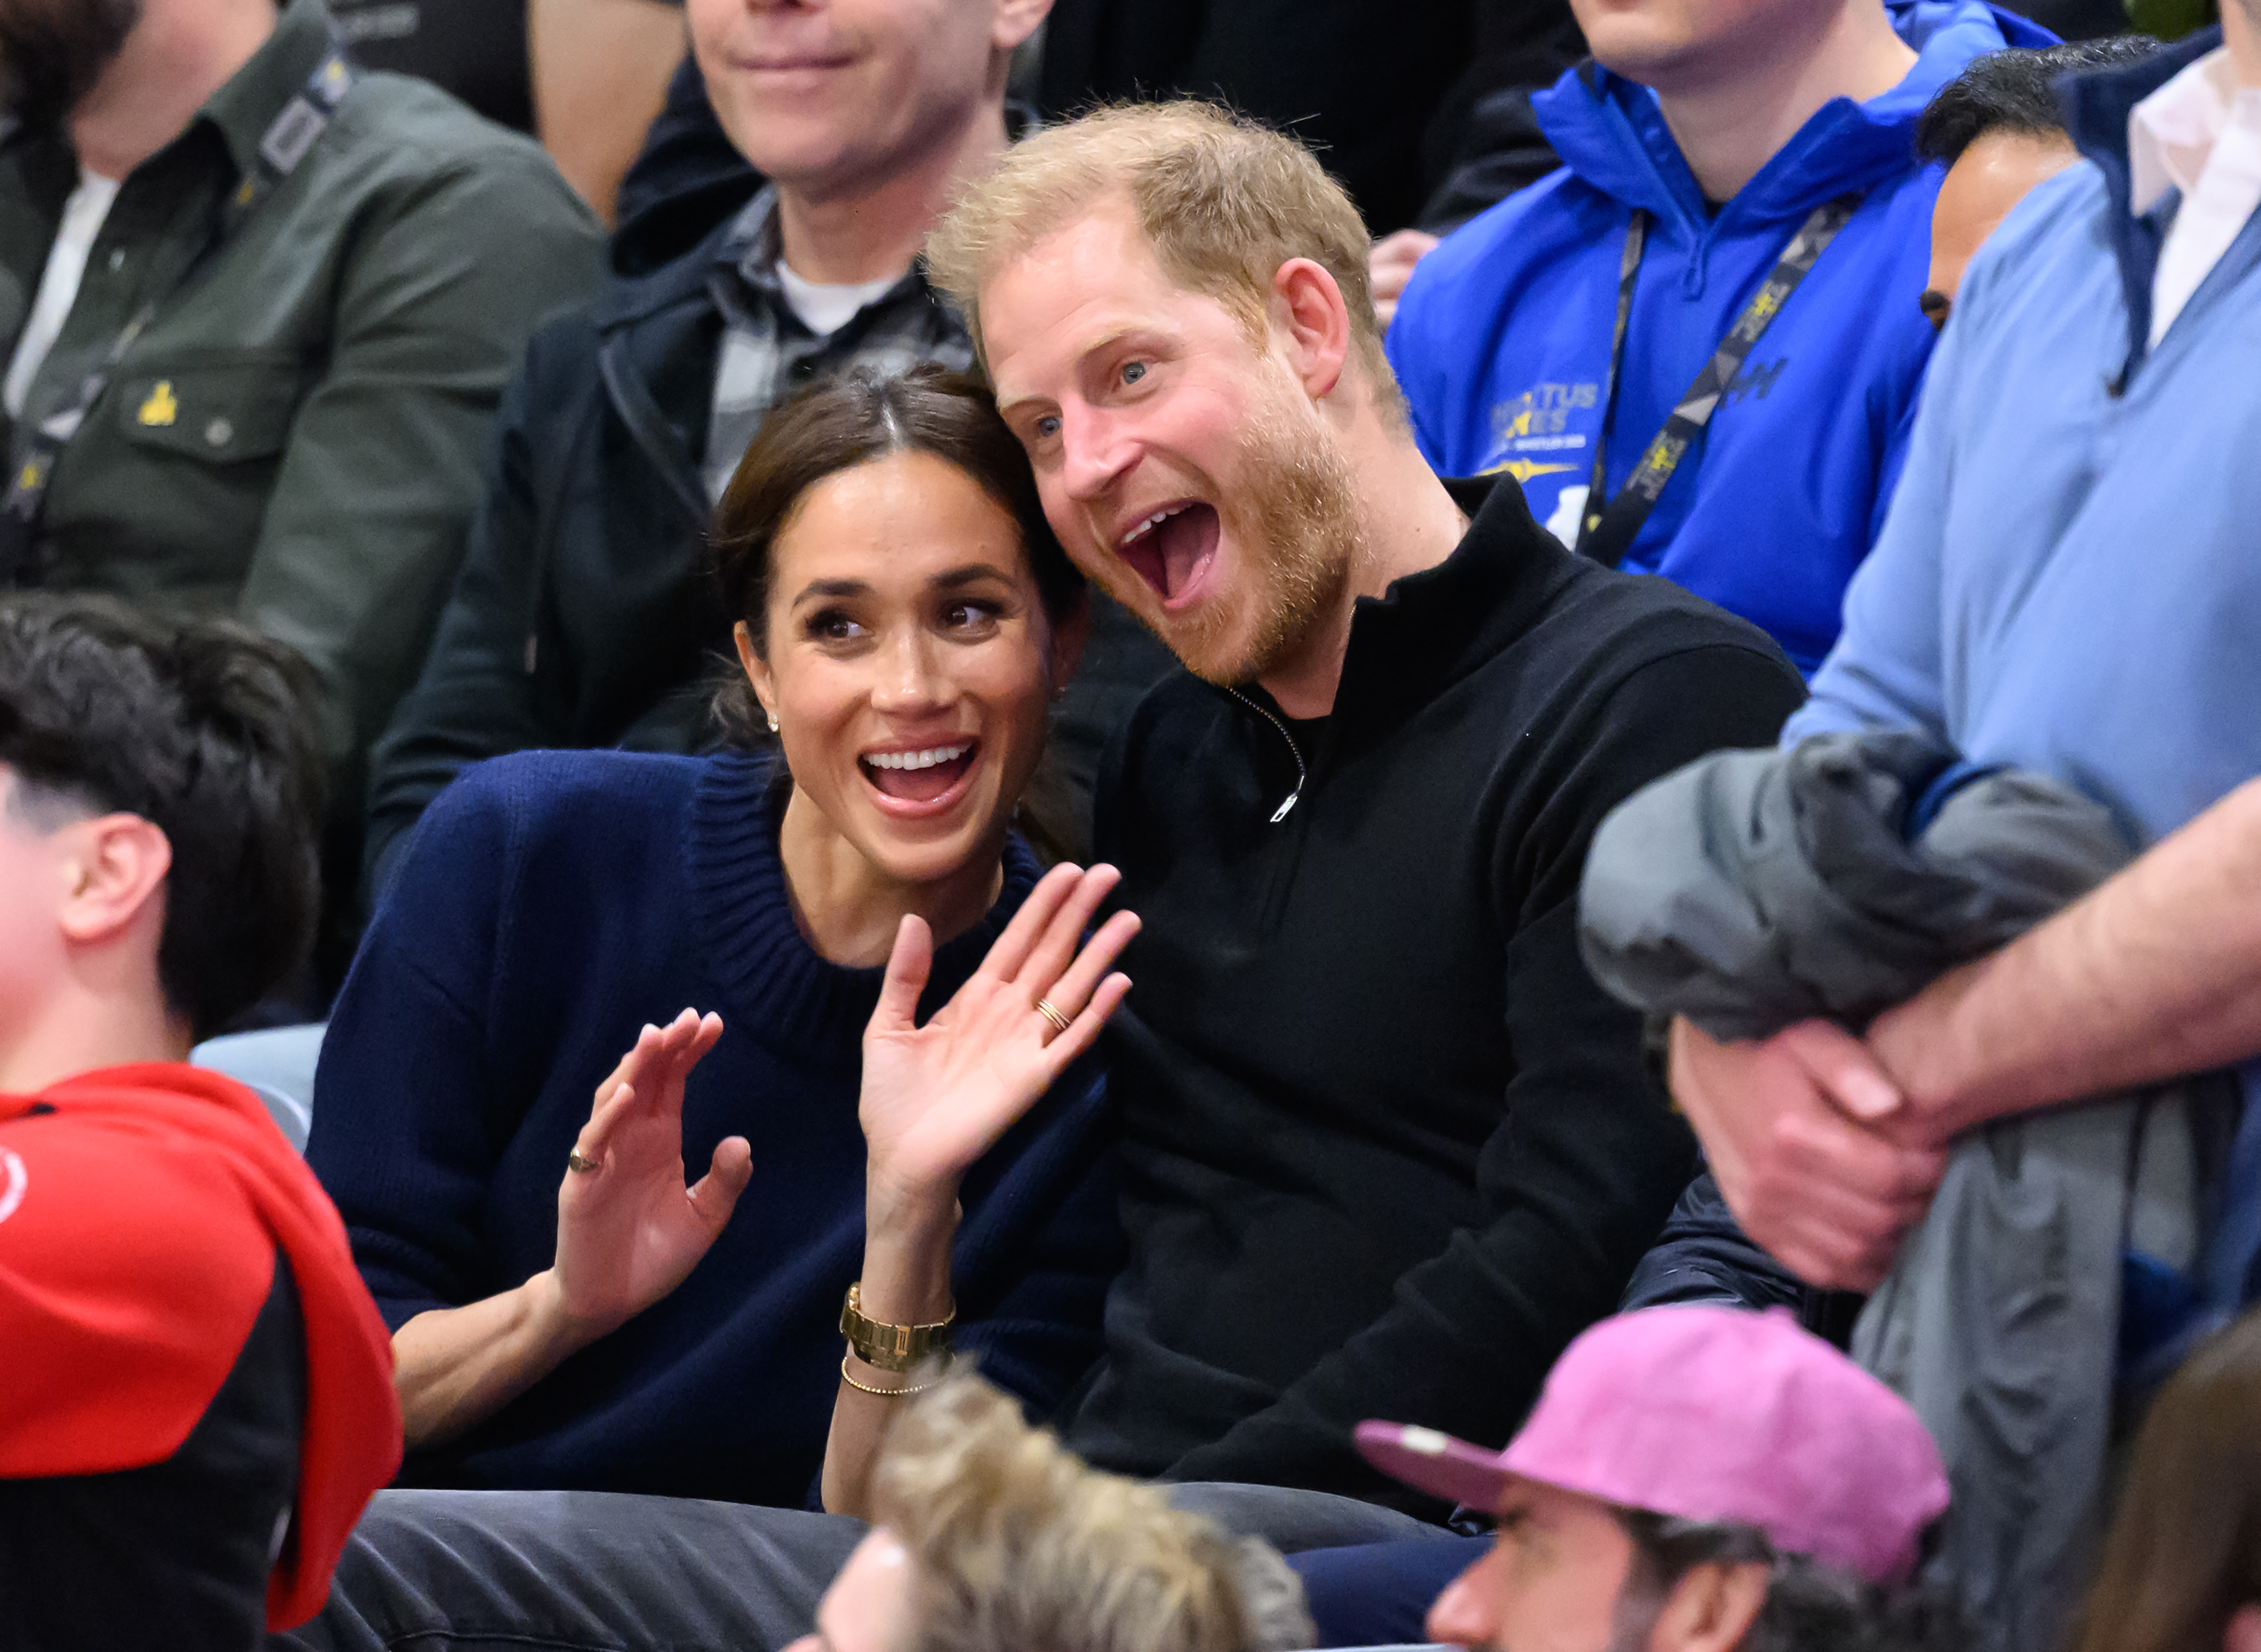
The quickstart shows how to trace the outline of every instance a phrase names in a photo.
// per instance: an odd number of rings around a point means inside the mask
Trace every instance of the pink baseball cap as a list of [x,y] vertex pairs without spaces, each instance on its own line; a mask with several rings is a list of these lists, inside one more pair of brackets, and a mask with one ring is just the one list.
[[1806,1555],[1881,1584],[1899,1581],[1913,1569],[1920,1535],[1949,1505],[1949,1483],[1935,1444],[1913,1411],[1886,1386],[1777,1309],[1762,1314],[1708,1304],[1647,1309],[1601,1321],[1572,1341],[1549,1375],[1538,1403],[1507,1449],[1496,1454],[1430,1429],[1372,1420],[1358,1426],[1357,1444],[1368,1461],[1396,1479],[1442,1498],[1493,1510],[1511,1481],[1522,1478],[1652,1512],[1697,1521],[1744,1523],[1762,1529],[1779,1551]]

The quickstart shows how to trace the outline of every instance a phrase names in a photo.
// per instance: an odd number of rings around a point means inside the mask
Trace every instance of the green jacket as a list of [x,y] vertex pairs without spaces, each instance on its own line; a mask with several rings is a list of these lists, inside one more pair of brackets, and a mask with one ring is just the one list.
[[[371,72],[357,79],[327,128],[271,196],[164,299],[53,470],[31,579],[53,588],[108,590],[133,600],[232,611],[305,654],[325,683],[324,736],[334,762],[334,813],[359,816],[363,753],[415,675],[480,501],[490,417],[535,321],[592,286],[602,251],[600,227],[535,144],[485,122],[424,82]],[[29,392],[19,428],[0,417],[15,471],[32,427],[75,399],[78,386],[185,249],[205,244],[230,192],[255,171],[262,137],[332,49],[329,18],[317,0],[291,0],[272,37],[176,140],[127,177],[95,243],[74,309]],[[0,360],[6,361],[36,293],[78,165],[61,135],[18,133],[0,140]]]

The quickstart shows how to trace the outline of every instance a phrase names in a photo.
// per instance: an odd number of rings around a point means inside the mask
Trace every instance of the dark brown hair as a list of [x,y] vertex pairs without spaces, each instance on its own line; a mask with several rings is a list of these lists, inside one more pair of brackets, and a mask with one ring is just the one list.
[[161,828],[171,849],[156,966],[164,997],[199,1041],[226,1029],[304,961],[313,937],[320,894],[318,846],[327,779],[311,709],[318,695],[312,671],[289,649],[225,619],[159,618],[102,595],[0,593],[0,762],[16,775],[6,806],[40,830],[112,811],[133,814]]
[[2110,1530],[2077,1641],[2078,1652],[2178,1652],[2222,1648],[2230,1620],[2241,1606],[2261,1602],[2261,1310],[2255,1309],[2201,1345],[2160,1391],[2139,1433],[2122,1499]]
[[929,365],[896,377],[858,371],[813,386],[782,404],[766,419],[748,447],[716,511],[712,542],[727,612],[749,624],[757,653],[764,653],[774,544],[812,486],[830,476],[898,452],[931,453],[964,472],[1014,518],[1046,614],[1057,628],[1084,598],[1084,580],[1060,547],[1045,518],[1032,473],[1018,441],[997,414],[989,390],[977,379]]

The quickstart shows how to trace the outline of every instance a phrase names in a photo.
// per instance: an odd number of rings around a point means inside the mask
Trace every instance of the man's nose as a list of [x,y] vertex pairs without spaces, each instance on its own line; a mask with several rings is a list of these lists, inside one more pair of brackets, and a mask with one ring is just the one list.
[[1484,1562],[1478,1562],[1449,1584],[1431,1607],[1424,1629],[1430,1641],[1470,1648],[1496,1646],[1500,1627],[1498,1611],[1491,1591],[1483,1586]]
[[1088,409],[1073,409],[1062,413],[1062,479],[1070,497],[1085,503],[1105,493],[1127,469],[1135,450],[1120,422],[1109,413]]

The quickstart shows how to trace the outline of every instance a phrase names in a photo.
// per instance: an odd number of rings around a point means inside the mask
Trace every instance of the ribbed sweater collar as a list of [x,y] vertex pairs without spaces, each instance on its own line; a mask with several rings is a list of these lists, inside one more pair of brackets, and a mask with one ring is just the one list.
[[[884,970],[839,966],[818,955],[797,926],[779,854],[778,836],[791,784],[781,765],[770,756],[730,754],[708,759],[694,792],[685,857],[697,939],[724,999],[724,1016],[772,1047],[818,1062],[851,1067],[860,1060],[860,1037],[876,1005]],[[1032,887],[1042,869],[1019,836],[1006,840],[1002,893],[979,924],[938,948],[921,1010],[922,1019],[944,1004],[968,978]]]

